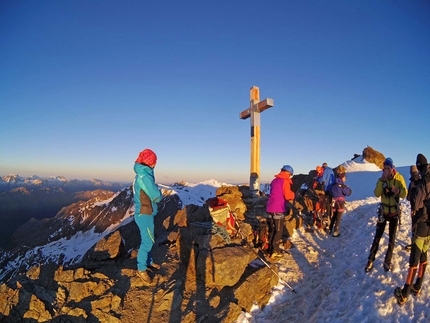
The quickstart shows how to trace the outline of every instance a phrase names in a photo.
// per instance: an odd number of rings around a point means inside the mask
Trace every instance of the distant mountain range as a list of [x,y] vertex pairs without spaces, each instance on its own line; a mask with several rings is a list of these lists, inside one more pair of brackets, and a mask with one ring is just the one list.
[[97,195],[105,195],[107,191],[113,194],[131,184],[111,183],[95,179],[91,180],[70,180],[61,176],[43,178],[38,176],[24,177],[15,174],[11,174],[0,178],[0,218],[2,225],[0,228],[0,246],[9,248],[11,235],[17,228],[33,218],[37,219],[50,218],[54,217],[62,208],[78,201],[87,201]]
[[16,174],[10,174],[0,178],[0,192],[8,191],[19,188],[25,188],[28,190],[43,189],[62,190],[66,192],[86,190],[105,189],[116,191],[126,186],[131,185],[131,182],[128,184],[113,183],[104,181],[98,179],[86,180],[71,180],[61,176],[41,177],[34,175],[30,177],[22,177]]

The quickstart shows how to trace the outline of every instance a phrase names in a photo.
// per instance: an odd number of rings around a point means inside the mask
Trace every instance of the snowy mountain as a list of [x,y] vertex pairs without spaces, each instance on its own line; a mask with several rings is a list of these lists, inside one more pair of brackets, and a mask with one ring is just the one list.
[[0,192],[8,191],[15,188],[24,187],[28,190],[42,188],[62,188],[66,191],[71,190],[75,191],[80,190],[86,190],[105,189],[116,190],[131,184],[112,183],[96,179],[88,180],[71,180],[61,176],[41,177],[34,175],[30,177],[22,177],[16,174],[10,174],[0,178]]
[[[130,187],[121,190],[115,194],[107,191],[102,195],[98,194],[93,198],[85,202],[81,201],[61,209],[55,217],[40,220],[32,219],[17,230],[12,237],[12,243],[15,248],[10,252],[0,252],[0,282],[7,278],[20,272],[24,272],[33,264],[45,264],[51,262],[69,265],[81,261],[83,256],[94,244],[105,236],[133,220],[134,210],[132,191]],[[188,204],[201,205],[209,198],[215,196],[216,189],[227,184],[218,182],[213,179],[196,184],[183,183],[176,183],[170,186],[161,184],[159,186],[162,191],[164,198],[160,206],[161,210],[170,196],[178,196],[178,209]]]

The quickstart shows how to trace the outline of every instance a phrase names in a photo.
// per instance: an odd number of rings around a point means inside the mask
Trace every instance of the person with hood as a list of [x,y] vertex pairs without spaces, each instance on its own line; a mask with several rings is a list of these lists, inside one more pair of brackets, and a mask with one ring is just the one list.
[[[430,220],[429,216],[430,208],[430,167],[425,156],[418,153],[416,163],[417,168],[420,172],[422,180],[417,185],[415,194],[411,195],[411,210],[414,214],[413,241],[409,262],[409,268],[405,283],[403,288],[397,287],[394,292],[397,301],[401,306],[406,302],[411,292],[415,295],[419,295],[421,290],[427,265],[427,253],[430,243]],[[413,282],[416,275],[417,277],[414,284]]]
[[[416,165],[412,165],[410,168],[410,175],[411,175],[406,199],[411,203],[411,217],[412,231],[410,232],[413,232],[414,223],[416,218],[414,215],[415,215],[414,209],[414,205],[412,205],[413,198],[411,198],[415,196],[417,186],[421,179],[421,177]],[[412,246],[413,240],[413,235],[411,239],[411,244],[405,246],[405,250],[410,250]]]
[[333,169],[329,167],[327,163],[323,163],[322,165],[323,171],[322,176],[315,179],[318,182],[323,184],[323,188],[325,193],[325,208],[327,212],[327,217],[330,223],[332,220],[333,212],[332,207],[332,203],[331,188],[334,182],[335,178]]
[[157,158],[156,154],[150,149],[145,149],[139,153],[134,165],[135,178],[133,184],[133,188],[135,211],[134,219],[139,229],[141,238],[141,243],[138,251],[137,260],[137,274],[142,281],[146,284],[150,284],[152,281],[146,269],[160,269],[160,265],[153,262],[151,250],[155,241],[154,236],[154,218],[158,212],[158,208],[157,204],[161,201],[162,195],[155,182],[154,171],[154,167],[156,166]]
[[294,171],[290,165],[284,165],[279,174],[276,174],[270,185],[270,195],[266,207],[266,211],[271,218],[269,232],[269,253],[271,258],[277,258],[282,257],[282,253],[280,251],[280,244],[282,243],[282,239],[284,224],[285,213],[287,209],[286,205],[294,200],[295,196],[294,192],[291,190],[292,178]]
[[320,180],[322,177],[324,169],[320,165],[316,166],[316,176],[314,179],[313,187],[311,187],[315,190],[323,190],[323,186]]
[[396,171],[391,158],[386,158],[383,164],[384,166],[382,176],[378,179],[374,193],[376,197],[380,197],[381,199],[380,207],[378,213],[378,221],[376,227],[376,231],[370,251],[367,263],[365,267],[365,273],[369,272],[373,267],[373,262],[375,260],[381,238],[385,230],[386,223],[389,222],[389,242],[383,266],[385,271],[389,271],[391,268],[391,261],[394,248],[400,209],[399,208],[399,199],[406,197],[407,191],[405,181],[402,175]]
[[338,237],[340,234],[340,224],[343,214],[345,210],[344,208],[346,200],[345,197],[351,195],[352,191],[350,187],[345,184],[346,178],[345,173],[339,173],[331,189],[331,195],[334,200],[333,217],[330,223],[329,234],[331,234],[334,227],[333,237]]

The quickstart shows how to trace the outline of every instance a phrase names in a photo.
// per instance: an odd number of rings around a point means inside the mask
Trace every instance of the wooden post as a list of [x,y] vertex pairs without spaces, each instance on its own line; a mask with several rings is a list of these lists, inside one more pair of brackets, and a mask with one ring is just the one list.
[[240,119],[246,119],[250,117],[251,133],[251,152],[250,175],[250,189],[255,194],[259,191],[260,187],[260,112],[261,112],[274,106],[274,102],[273,99],[268,98],[260,102],[259,88],[257,86],[253,86],[250,90],[250,107],[240,113]]

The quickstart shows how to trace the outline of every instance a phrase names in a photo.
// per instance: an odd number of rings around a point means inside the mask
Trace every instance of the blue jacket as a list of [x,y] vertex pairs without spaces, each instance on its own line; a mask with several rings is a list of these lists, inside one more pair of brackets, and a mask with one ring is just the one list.
[[323,183],[324,189],[325,192],[329,192],[331,189],[332,184],[333,184],[335,179],[333,170],[330,167],[326,166],[325,168],[324,166],[324,171],[322,176],[315,179],[318,182]]
[[135,215],[139,215],[143,214],[156,216],[158,209],[157,203],[161,202],[162,196],[161,192],[155,182],[154,173],[153,168],[148,166],[137,163],[135,163],[134,168],[136,175],[133,184],[133,189],[135,209]]

